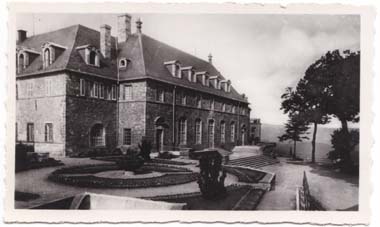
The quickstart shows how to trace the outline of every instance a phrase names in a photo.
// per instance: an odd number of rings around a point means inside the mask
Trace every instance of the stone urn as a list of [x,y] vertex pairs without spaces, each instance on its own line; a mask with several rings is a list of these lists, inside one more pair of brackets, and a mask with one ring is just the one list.
[[144,165],[144,158],[139,155],[138,148],[133,147],[129,147],[124,155],[123,155],[116,161],[115,162],[118,166],[119,168],[129,172],[133,172],[138,169]]

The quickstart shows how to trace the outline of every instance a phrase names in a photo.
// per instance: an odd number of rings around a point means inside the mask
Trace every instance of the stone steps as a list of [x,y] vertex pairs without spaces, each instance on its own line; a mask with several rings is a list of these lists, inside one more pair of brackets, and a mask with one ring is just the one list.
[[257,155],[259,156],[254,156],[241,158],[232,160],[231,159],[228,163],[228,165],[245,166],[247,167],[258,168],[269,165],[275,164],[279,162],[277,159],[273,159],[273,158],[262,155]]

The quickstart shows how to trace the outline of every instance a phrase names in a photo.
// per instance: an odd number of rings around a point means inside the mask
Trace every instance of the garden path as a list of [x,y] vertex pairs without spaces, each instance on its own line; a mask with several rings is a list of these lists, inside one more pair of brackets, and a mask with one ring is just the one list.
[[257,210],[295,210],[296,206],[296,187],[302,185],[303,171],[306,171],[311,193],[316,199],[322,203],[323,207],[327,210],[347,209],[358,204],[358,200],[359,190],[357,177],[353,176],[348,176],[343,174],[337,173],[332,170],[328,170],[321,168],[316,165],[301,165],[286,163],[284,158],[280,158],[281,162],[277,164],[263,167],[262,170],[272,172],[276,174],[276,183],[275,190],[266,193],[257,208]]

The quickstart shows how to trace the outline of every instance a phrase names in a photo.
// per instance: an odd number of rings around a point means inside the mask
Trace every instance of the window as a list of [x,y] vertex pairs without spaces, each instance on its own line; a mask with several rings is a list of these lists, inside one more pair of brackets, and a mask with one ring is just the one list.
[[197,106],[198,108],[202,108],[202,99],[199,95],[197,98]]
[[126,68],[127,66],[127,60],[125,59],[120,59],[119,64],[119,68]]
[[32,97],[33,95],[33,87],[34,85],[32,81],[29,81],[27,84],[27,95],[28,97]]
[[117,92],[116,85],[112,85],[111,92],[111,96],[112,100],[116,100],[117,94]]
[[157,89],[156,100],[156,101],[163,102],[165,101],[165,94],[164,90],[160,89]]
[[225,112],[226,110],[226,104],[223,103],[222,106],[222,111]]
[[43,68],[47,68],[52,62],[51,60],[51,56],[50,49],[48,48],[46,48],[43,53]]
[[174,75],[179,78],[183,78],[182,77],[180,66],[179,64],[175,64],[175,68]]
[[215,106],[215,102],[216,101],[212,100],[211,101],[210,109],[213,110],[214,110]]
[[235,142],[235,139],[236,127],[234,122],[232,122],[231,125],[231,130],[230,128],[231,132],[231,142]]
[[187,120],[185,119],[181,119],[179,123],[179,143],[182,145],[186,145],[187,143]]
[[123,144],[126,145],[131,145],[131,129],[129,128],[124,128],[123,133],[124,133],[123,136]]
[[96,97],[97,99],[99,91],[98,87],[98,83],[97,82],[93,82],[92,90],[91,91],[91,95],[92,97]]
[[187,103],[187,98],[186,94],[182,93],[181,99],[181,103],[182,105],[186,105]]
[[236,113],[236,107],[234,106],[232,106],[232,113]]
[[18,124],[16,121],[15,126],[15,140],[18,141]]
[[81,96],[85,96],[85,89],[86,91],[85,87],[86,89],[85,84],[85,80],[84,79],[80,79],[80,94]]
[[196,144],[201,144],[202,142],[202,121],[199,119],[197,119],[195,123],[195,139]]
[[34,140],[34,124],[32,123],[27,123],[27,142],[33,142]]
[[133,98],[133,90],[132,85],[128,84],[126,85],[124,85],[124,100],[132,100]]
[[45,132],[44,134],[45,142],[53,142],[53,124],[51,123],[46,123],[45,126]]
[[104,98],[104,85],[105,84],[101,83],[99,85],[99,98]]
[[52,92],[52,80],[50,79],[46,79],[45,82],[46,96],[50,96]]
[[102,124],[96,124],[91,128],[90,133],[90,142],[92,147],[101,147],[105,146],[105,132],[104,128]]
[[25,67],[25,57],[23,53],[19,55],[18,60],[18,71],[19,73],[22,72],[22,71]]
[[90,51],[89,56],[89,64],[94,65],[96,65],[96,61],[97,55],[95,51]]
[[221,143],[225,143],[225,123],[223,120],[221,123],[221,136],[220,134],[221,139]]

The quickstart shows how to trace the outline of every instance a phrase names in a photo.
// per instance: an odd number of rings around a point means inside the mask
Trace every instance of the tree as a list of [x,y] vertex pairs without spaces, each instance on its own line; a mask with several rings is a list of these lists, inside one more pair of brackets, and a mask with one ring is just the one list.
[[293,159],[296,159],[296,144],[297,142],[301,142],[305,139],[308,139],[308,137],[302,135],[307,134],[308,128],[309,130],[308,122],[304,120],[304,117],[298,113],[294,113],[289,115],[289,119],[285,126],[286,129],[284,134],[278,137],[280,142],[289,140],[293,141]]

